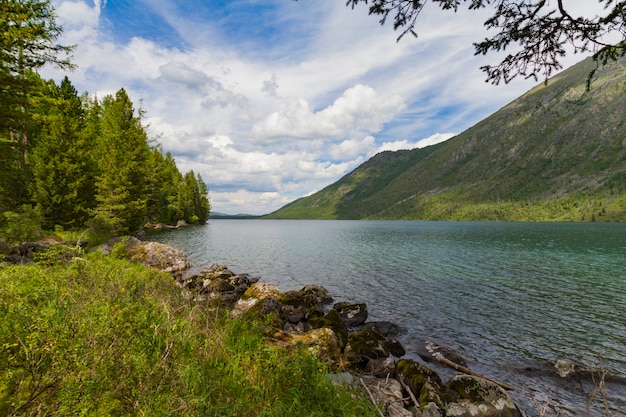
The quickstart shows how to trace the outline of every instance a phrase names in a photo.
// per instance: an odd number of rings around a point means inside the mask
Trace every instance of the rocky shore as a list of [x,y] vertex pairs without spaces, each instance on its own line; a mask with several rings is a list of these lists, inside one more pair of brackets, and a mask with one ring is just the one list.
[[[215,264],[195,275],[185,275],[191,264],[186,255],[181,251],[156,242],[143,242],[131,237],[124,240],[131,258],[155,268],[171,273],[185,297],[198,303],[229,308],[233,315],[252,320],[261,320],[266,326],[267,342],[289,348],[304,346],[335,371],[330,377],[338,384],[349,384],[364,390],[383,415],[394,417],[411,416],[440,417],[447,416],[523,416],[504,388],[496,382],[479,376],[461,373],[444,382],[436,372],[423,363],[405,357],[405,349],[397,339],[399,327],[390,322],[368,322],[368,305],[335,301],[329,291],[320,286],[310,285],[296,291],[281,292],[273,285],[245,274],[238,274],[229,270],[227,266]],[[465,368],[464,360],[448,349],[429,343],[424,350],[431,360],[445,360]],[[93,249],[109,253],[117,241],[113,241]]]
[[[368,308],[366,304],[336,301],[325,288],[315,285],[306,286],[296,291],[281,292],[272,284],[244,274],[233,273],[227,266],[216,264],[193,275],[188,274],[192,263],[182,251],[160,243],[143,241],[133,237],[115,239],[91,249],[109,254],[119,242],[123,243],[130,258],[147,266],[170,273],[181,289],[183,296],[195,302],[230,309],[232,315],[264,323],[267,342],[287,348],[304,346],[335,371],[329,377],[338,384],[348,384],[365,391],[384,416],[486,416],[523,416],[507,391],[514,388],[470,370],[464,359],[450,349],[427,341],[418,349],[412,348],[421,361],[408,357],[402,344],[398,339],[401,329],[392,322],[368,322]],[[37,252],[45,249],[49,243],[24,244],[4,259],[5,262],[26,263]],[[551,370],[561,377],[577,377],[593,370],[577,368],[570,362],[558,361]],[[437,362],[459,372],[444,381],[438,373],[429,366],[429,362]],[[81,243],[73,242],[65,246],[84,247]]]

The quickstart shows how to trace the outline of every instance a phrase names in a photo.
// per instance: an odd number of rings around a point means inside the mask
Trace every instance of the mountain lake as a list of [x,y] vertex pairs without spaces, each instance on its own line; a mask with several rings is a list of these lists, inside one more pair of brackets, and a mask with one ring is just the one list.
[[[225,264],[235,273],[247,273],[275,285],[282,291],[297,289],[310,284],[322,285],[330,291],[334,300],[368,304],[369,321],[390,321],[403,328],[399,338],[407,351],[406,357],[421,361],[416,352],[425,341],[432,341],[452,349],[464,357],[469,368],[516,387],[510,394],[527,416],[539,415],[545,406],[545,416],[606,416],[598,378],[562,378],[555,374],[554,363],[559,360],[612,374],[604,389],[612,415],[626,415],[626,224],[602,223],[514,223],[492,222],[358,221],[276,220],[210,220],[207,225],[168,230],[148,235],[149,239],[167,243],[186,252],[193,264],[193,273],[216,263]],[[434,363],[427,363],[446,380],[454,371]]]

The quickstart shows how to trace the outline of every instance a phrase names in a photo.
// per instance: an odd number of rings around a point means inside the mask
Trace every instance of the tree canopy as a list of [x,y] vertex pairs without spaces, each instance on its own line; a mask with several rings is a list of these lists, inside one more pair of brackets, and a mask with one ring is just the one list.
[[78,229],[88,226],[97,232],[120,234],[133,232],[147,224],[156,223],[176,224],[183,220],[189,223],[206,223],[209,213],[208,190],[201,177],[191,171],[184,175],[178,169],[170,153],[163,155],[159,145],[153,146],[142,123],[141,112],[136,112],[126,91],[122,89],[100,101],[85,94],[80,96],[67,76],[58,86],[53,80],[44,81],[36,71],[45,65],[55,65],[68,70],[74,68],[70,57],[73,48],[56,43],[63,31],[55,22],[54,10],[49,0],[0,0],[0,243],[24,239],[24,230],[62,228]]
[[[497,84],[503,81],[507,83],[518,75],[537,79],[540,75],[546,79],[555,71],[562,68],[560,61],[569,50],[575,53],[591,52],[599,64],[626,54],[626,1],[610,0],[595,0],[602,7],[605,13],[592,16],[576,16],[571,13],[564,0],[549,1],[545,0],[429,0],[444,11],[457,11],[462,4],[468,4],[468,10],[476,10],[490,7],[494,8],[494,14],[483,23],[486,28],[495,31],[493,35],[479,42],[474,43],[475,55],[484,55],[490,52],[511,51],[499,64],[481,66],[489,82]],[[399,40],[407,34],[417,35],[417,21],[428,0],[348,0],[347,5],[354,8],[361,3],[369,4],[369,14],[380,16],[380,24],[386,24],[391,18],[394,30],[400,31]]]

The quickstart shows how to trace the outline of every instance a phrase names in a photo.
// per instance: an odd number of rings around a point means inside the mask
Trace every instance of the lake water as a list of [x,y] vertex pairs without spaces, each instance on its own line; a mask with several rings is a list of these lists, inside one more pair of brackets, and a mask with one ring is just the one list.
[[[626,224],[377,221],[211,220],[207,226],[164,231],[149,237],[183,249],[189,255],[196,271],[217,262],[225,264],[235,273],[248,273],[278,286],[281,291],[297,289],[309,284],[319,284],[330,290],[336,301],[365,302],[368,306],[370,320],[392,321],[407,329],[401,339],[410,357],[417,358],[412,347],[428,339],[454,349],[466,359],[470,368],[517,387],[512,396],[528,416],[538,415],[541,407],[548,406],[545,416],[605,415],[600,395],[587,407],[595,387],[590,381],[566,381],[550,373],[551,361],[564,359],[596,368],[601,365],[618,377],[626,378]],[[612,415],[626,415],[626,384],[608,383],[606,390]],[[451,374],[447,369],[429,364],[445,378]]]

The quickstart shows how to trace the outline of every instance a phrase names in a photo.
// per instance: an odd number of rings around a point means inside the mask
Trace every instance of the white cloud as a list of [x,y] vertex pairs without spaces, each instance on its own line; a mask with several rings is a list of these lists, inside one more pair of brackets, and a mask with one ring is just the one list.
[[372,87],[359,84],[346,90],[333,104],[318,112],[312,111],[308,102],[303,99],[288,99],[284,101],[280,110],[269,115],[261,122],[255,125],[252,130],[260,142],[268,141],[272,142],[286,138],[342,138],[365,132],[371,133],[380,131],[384,123],[388,122],[405,107],[403,100],[400,96],[394,96],[387,98],[381,98]]
[[[145,14],[156,13],[168,26],[166,35],[181,41],[179,47],[170,46],[129,33],[127,41],[116,43],[102,17],[107,8],[119,7],[119,3],[96,0],[52,0],[65,31],[64,43],[77,45],[74,61],[79,67],[70,77],[79,90],[104,95],[125,87],[137,107],[143,106],[152,137],[158,136],[165,150],[173,152],[180,170],[200,173],[209,186],[213,210],[230,213],[267,213],[299,197],[329,185],[378,152],[426,146],[449,138],[453,134],[437,132],[460,132],[530,88],[534,82],[519,80],[510,85],[496,87],[486,84],[479,65],[497,62],[497,56],[474,57],[472,43],[486,36],[482,24],[492,10],[443,12],[430,3],[418,20],[419,39],[407,37],[397,44],[396,34],[389,25],[381,27],[365,6],[352,10],[336,0],[298,1],[268,0],[263,7],[276,7],[274,19],[265,21],[256,16],[238,16],[240,22],[214,18],[219,4],[196,2],[193,15],[179,13],[187,3],[170,0],[139,0]],[[571,0],[577,11],[588,11],[589,0]],[[43,75],[60,80],[64,74],[48,68]],[[258,2],[250,2],[248,9],[253,13]],[[163,30],[159,25],[142,29]],[[266,25],[259,32],[253,25]],[[238,30],[246,25],[252,30]]]

